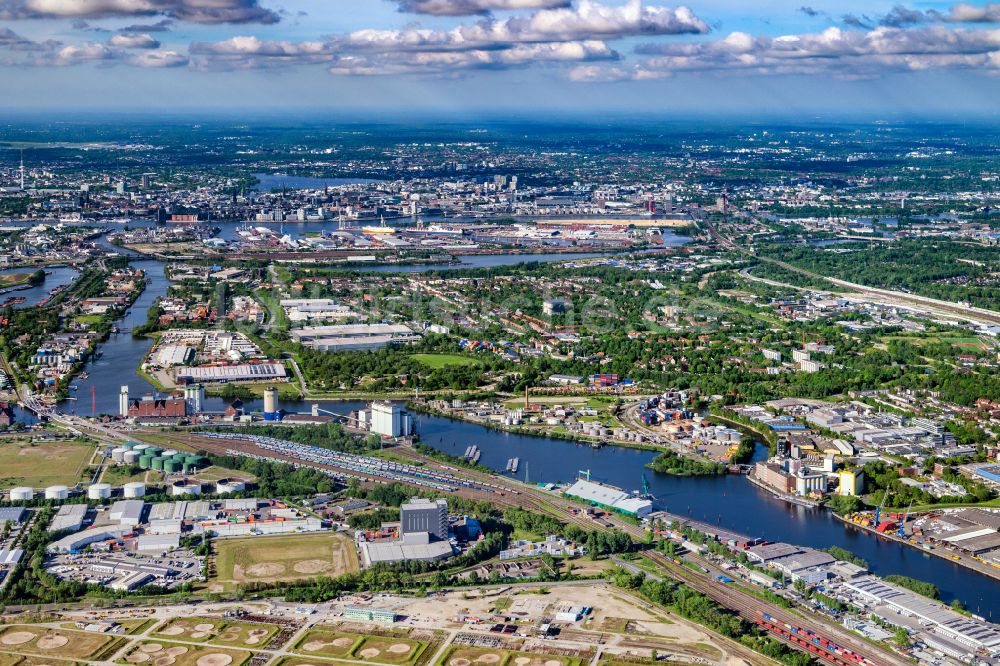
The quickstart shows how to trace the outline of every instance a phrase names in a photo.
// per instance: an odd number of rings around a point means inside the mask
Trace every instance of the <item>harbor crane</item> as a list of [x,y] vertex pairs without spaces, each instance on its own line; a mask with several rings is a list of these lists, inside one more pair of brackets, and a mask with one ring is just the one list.
[[901,520],[899,520],[898,526],[898,530],[897,534],[900,539],[905,539],[904,527],[909,515],[911,509],[913,504],[913,499],[911,499],[906,511]]

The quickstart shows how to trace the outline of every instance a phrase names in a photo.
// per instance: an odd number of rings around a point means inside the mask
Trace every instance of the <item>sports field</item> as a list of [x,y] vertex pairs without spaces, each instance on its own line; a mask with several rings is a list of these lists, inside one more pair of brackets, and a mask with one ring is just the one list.
[[319,576],[333,577],[358,570],[359,566],[356,550],[352,540],[345,534],[325,532],[311,534],[252,537],[215,540],[217,574],[209,583],[227,588],[244,582],[275,582],[313,578]]
[[32,444],[26,440],[14,440],[0,442],[0,488],[10,488],[20,486],[28,486],[39,488],[57,484],[72,485],[81,480],[83,472],[95,451],[94,445],[72,442],[48,442]]
[[478,360],[464,356],[453,354],[415,354],[411,357],[429,368],[436,369],[445,367],[466,366],[477,366],[482,364]]

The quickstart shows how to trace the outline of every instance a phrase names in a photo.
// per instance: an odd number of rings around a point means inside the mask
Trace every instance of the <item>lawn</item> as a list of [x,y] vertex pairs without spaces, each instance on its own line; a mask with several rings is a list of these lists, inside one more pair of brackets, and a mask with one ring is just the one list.
[[227,587],[246,582],[275,582],[313,578],[321,575],[332,577],[359,570],[359,564],[353,541],[345,534],[327,532],[301,535],[285,535],[215,540],[217,576],[209,582]]
[[20,486],[43,487],[59,484],[72,485],[81,480],[84,471],[95,451],[95,446],[76,442],[49,442],[33,444],[24,440],[13,440],[0,443],[0,488],[10,488]]
[[457,366],[477,366],[482,365],[480,361],[476,359],[464,356],[453,354],[413,354],[413,358],[429,368],[434,369]]

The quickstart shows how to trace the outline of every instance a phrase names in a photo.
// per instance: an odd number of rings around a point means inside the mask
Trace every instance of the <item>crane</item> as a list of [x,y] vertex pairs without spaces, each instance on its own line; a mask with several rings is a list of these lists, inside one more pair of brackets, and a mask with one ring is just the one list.
[[884,492],[882,500],[880,504],[876,508],[874,516],[874,527],[877,529],[880,523],[881,512],[884,507],[886,502],[889,495],[889,488],[887,487]]
[[904,529],[905,524],[913,504],[913,500],[912,498],[903,517],[899,522],[898,527],[898,537],[901,539],[905,538]]

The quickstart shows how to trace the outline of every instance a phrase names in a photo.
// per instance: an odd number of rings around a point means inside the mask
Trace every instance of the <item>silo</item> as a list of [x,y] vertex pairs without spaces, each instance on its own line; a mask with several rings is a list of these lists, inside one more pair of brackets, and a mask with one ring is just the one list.
[[34,497],[34,493],[33,488],[27,487],[17,487],[10,490],[10,501],[31,501]]
[[88,499],[95,500],[107,499],[111,497],[112,488],[109,484],[103,483],[99,483],[90,486],[87,491]]
[[124,484],[123,488],[123,494],[125,498],[136,498],[143,497],[146,491],[146,487],[144,483],[138,482],[132,482]]
[[61,485],[54,485],[56,486],[51,486],[45,489],[45,499],[52,500],[66,500],[68,497],[69,491],[67,486]]
[[273,387],[265,388],[264,395],[264,417],[265,421],[273,421],[280,420],[280,415],[278,409],[278,393],[277,389]]

